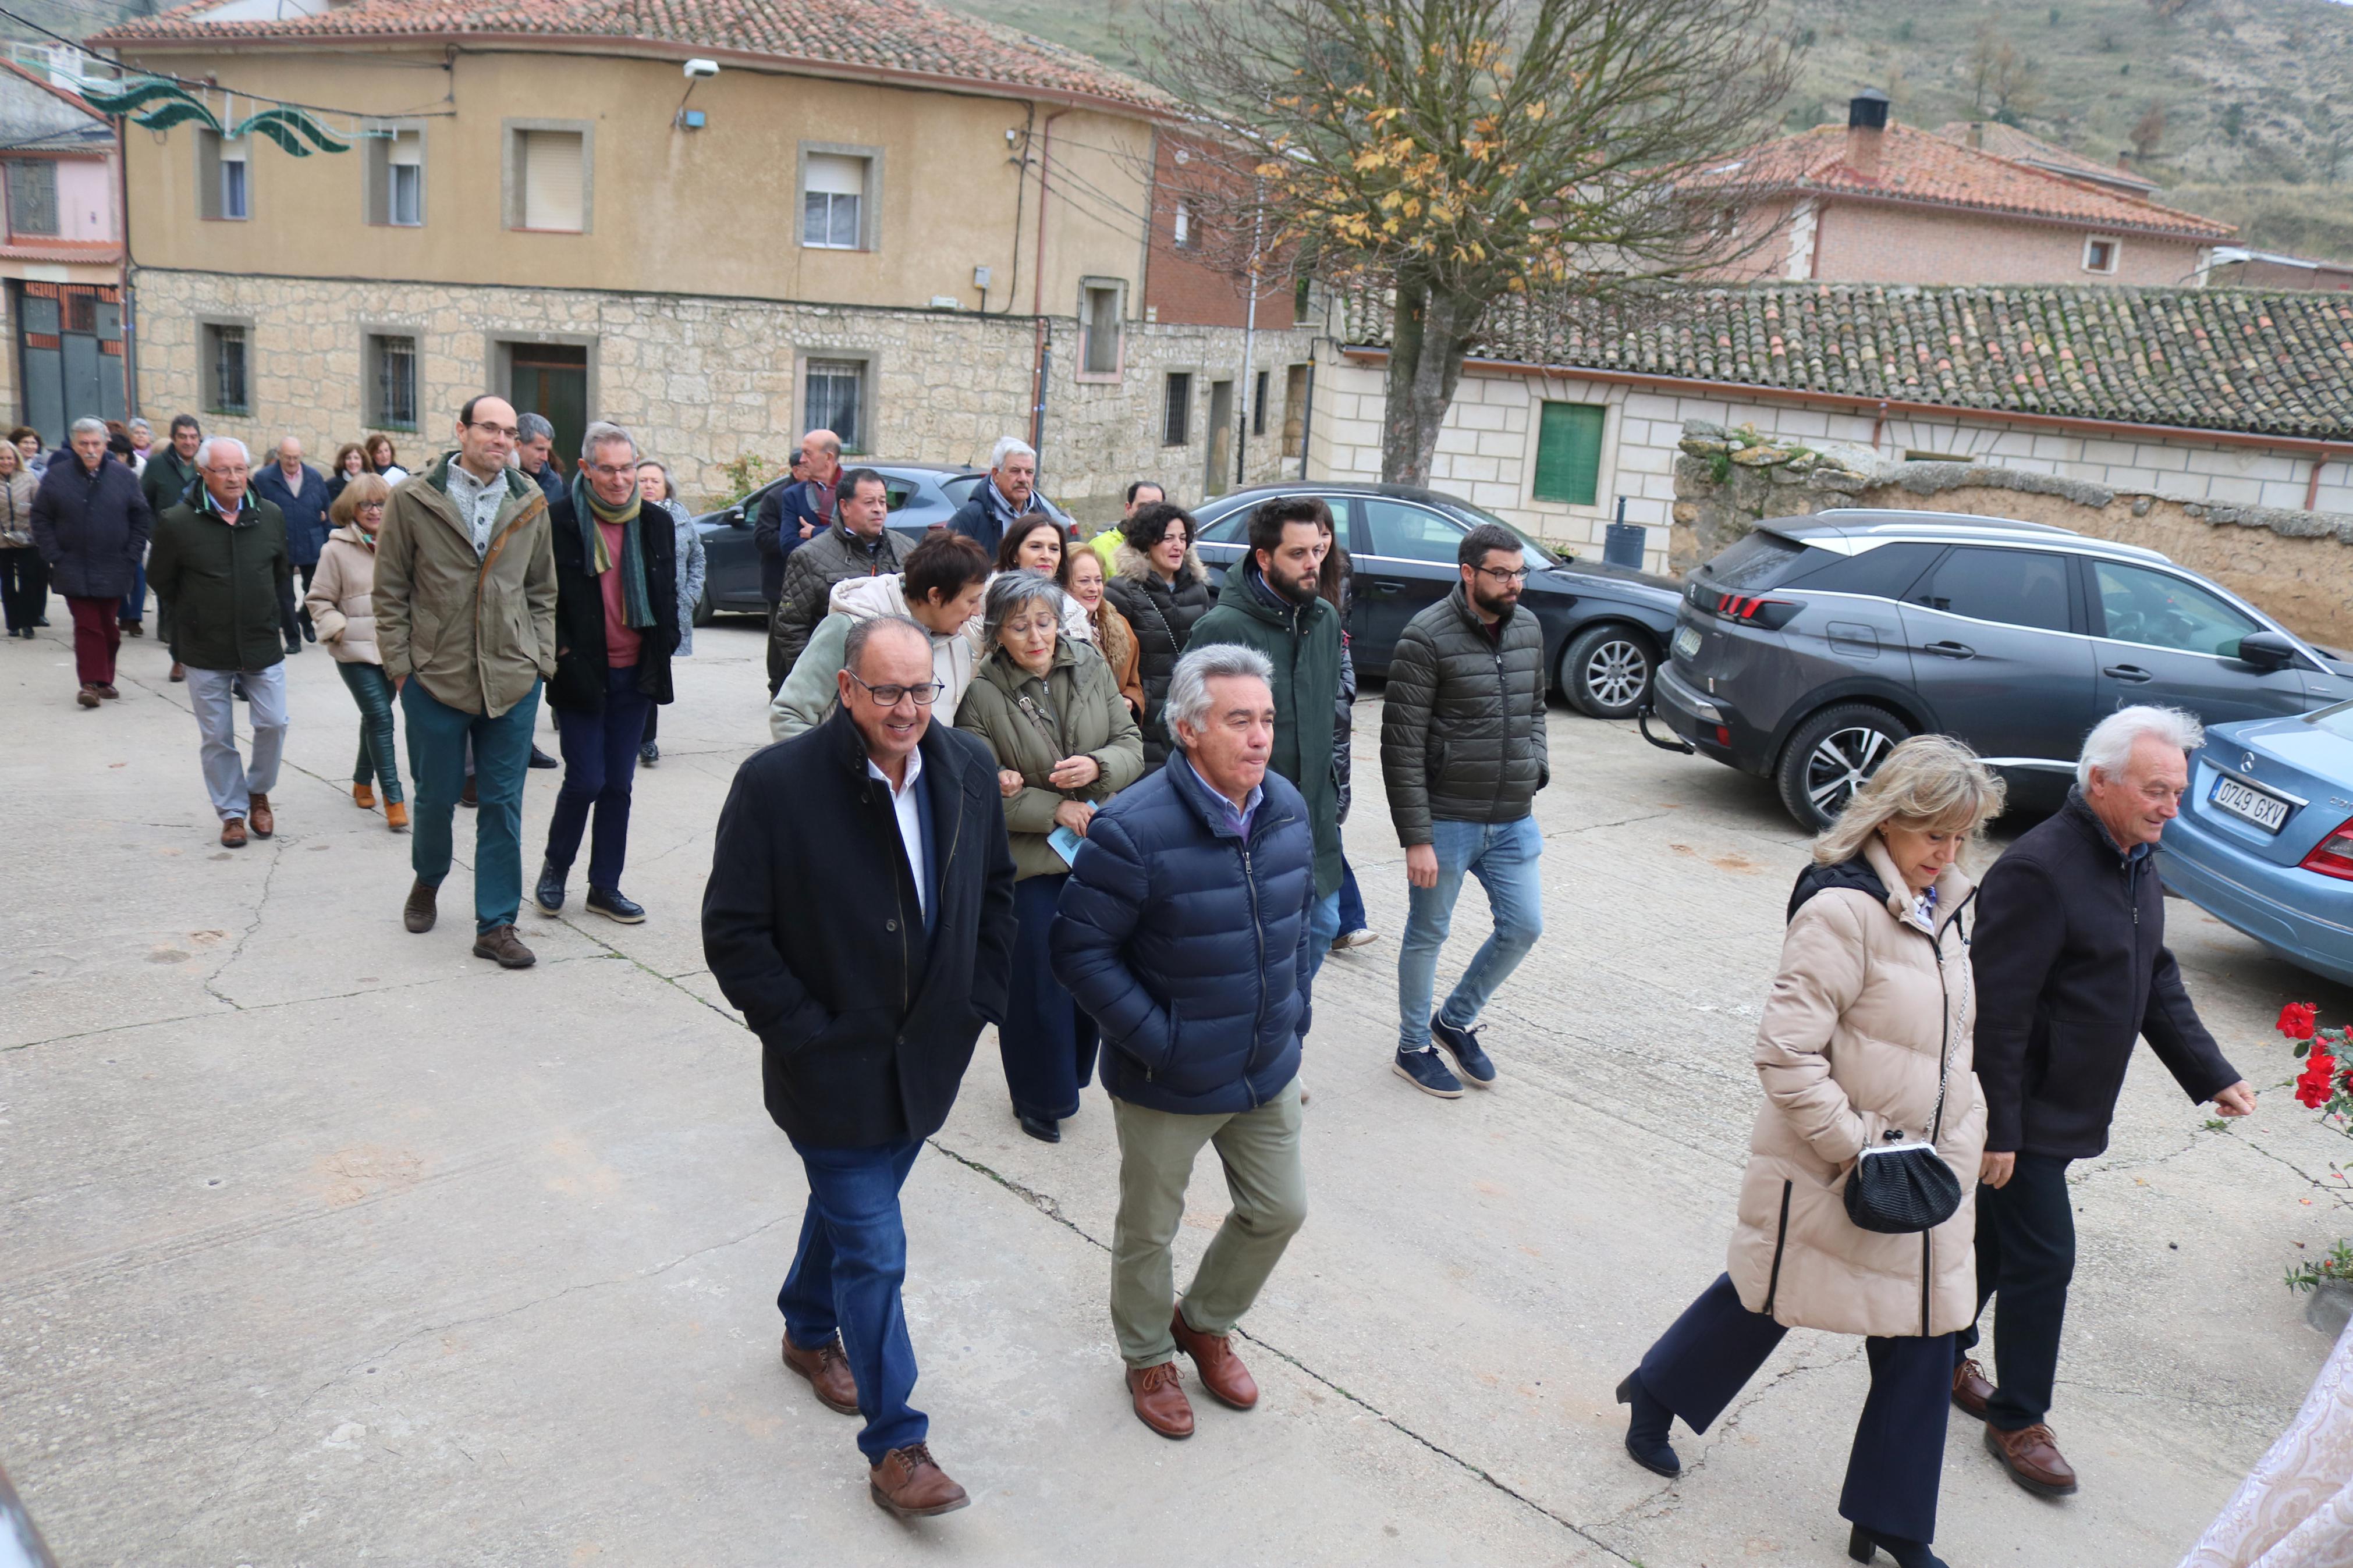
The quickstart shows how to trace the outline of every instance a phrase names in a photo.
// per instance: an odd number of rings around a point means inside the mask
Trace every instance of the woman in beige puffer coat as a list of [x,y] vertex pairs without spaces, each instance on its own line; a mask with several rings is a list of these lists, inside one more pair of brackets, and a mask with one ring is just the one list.
[[376,534],[382,523],[390,488],[375,474],[353,477],[331,505],[330,519],[336,526],[324,545],[304,599],[322,646],[329,650],[362,715],[361,735],[352,792],[356,806],[373,808],[379,785],[387,826],[395,832],[406,830],[407,820],[396,760],[393,717],[394,695],[378,651],[373,600]]
[[[1973,992],[1967,932],[1975,886],[1956,860],[2002,804],[2002,786],[1963,743],[1933,734],[1900,744],[1820,841],[1791,897],[1780,965],[1763,1011],[1753,1055],[1766,1097],[1755,1121],[1726,1271],[1682,1315],[1618,1391],[1634,1411],[1626,1447],[1640,1464],[1671,1477],[1681,1466],[1666,1438],[1674,1415],[1704,1433],[1793,1326],[1866,1336],[1873,1381],[1850,1457],[1840,1511],[1852,1525],[1849,1554],[1867,1563],[1883,1548],[1904,1568],[1942,1568],[1930,1551],[1956,1353],[1953,1335],[1977,1315],[1973,1191],[1982,1161],[1986,1111],[1972,1068]],[[1868,1146],[1928,1142],[1961,1182],[1957,1212],[1927,1231],[1891,1235],[1857,1226],[1843,1205],[1850,1172]]]

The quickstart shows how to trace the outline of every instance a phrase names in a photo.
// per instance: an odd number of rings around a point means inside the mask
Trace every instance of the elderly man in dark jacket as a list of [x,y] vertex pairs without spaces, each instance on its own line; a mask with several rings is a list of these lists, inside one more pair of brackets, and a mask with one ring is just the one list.
[[[1496,1069],[1476,1037],[1479,1014],[1541,935],[1540,834],[1533,819],[1533,796],[1548,783],[1543,632],[1535,616],[1517,612],[1526,563],[1521,541],[1496,524],[1482,524],[1466,533],[1459,551],[1460,583],[1448,597],[1411,618],[1393,652],[1384,702],[1380,759],[1393,820],[1406,851],[1410,906],[1399,959],[1400,1040],[1393,1069],[1429,1095],[1459,1099],[1464,1079],[1483,1088],[1493,1084]],[[1465,875],[1476,876],[1486,889],[1494,926],[1441,1008],[1430,1012],[1435,967]],[[1453,1058],[1453,1071],[1438,1058],[1432,1038]]]
[[932,721],[936,691],[930,634],[905,616],[876,616],[849,630],[834,715],[818,728],[756,752],[740,767],[719,822],[702,914],[705,953],[715,980],[762,1042],[765,1105],[801,1158],[811,1192],[795,1260],[777,1300],[785,1320],[783,1359],[831,1410],[866,1417],[860,1438],[875,1501],[901,1517],[948,1512],[969,1500],[930,1456],[927,1417],[908,1405],[917,1370],[900,1296],[907,1260],[899,1193],[926,1137],[944,1123],[983,1024],[1003,1018],[1014,931],[1014,876],[994,757],[978,739]]
[[[1254,1406],[1260,1392],[1229,1341],[1305,1218],[1298,1068],[1309,1022],[1314,842],[1301,793],[1269,767],[1277,720],[1268,660],[1255,650],[1226,644],[1197,646],[1177,663],[1166,708],[1179,753],[1092,816],[1060,899],[1050,942],[1054,973],[1103,1031],[1102,1082],[1111,1097],[1121,1151],[1121,1200],[1113,1239],[1112,1317],[1135,1415],[1162,1436],[1188,1437],[1195,1423],[1174,1359],[1183,1350],[1212,1395],[1238,1410]],[[1233,1203],[1178,1306],[1175,1301],[1172,1250],[1194,1162],[1205,1142],[1216,1144]]]
[[818,429],[806,433],[789,465],[793,482],[771,490],[759,506],[753,531],[754,549],[761,558],[763,595],[769,606],[770,633],[766,658],[772,700],[788,672],[776,635],[776,616],[789,557],[800,545],[824,533],[833,521],[840,478],[841,440],[830,430]]
[[[289,555],[305,595],[313,580],[322,551],[332,530],[327,515],[331,499],[325,476],[304,462],[301,438],[289,435],[278,445],[274,460],[264,465],[253,477],[251,489],[258,497],[273,504],[283,518]],[[288,654],[300,653],[301,639],[317,640],[308,608],[298,608],[290,584],[280,610]]]
[[795,551],[786,564],[781,600],[771,625],[772,668],[782,670],[776,683],[788,677],[818,621],[826,616],[831,589],[837,583],[855,577],[886,575],[901,572],[913,543],[888,529],[887,481],[875,470],[859,468],[841,476],[834,523]]
[[[171,635],[173,658],[187,668],[189,700],[199,727],[203,773],[221,826],[220,843],[233,848],[274,833],[274,816],[268,798],[280,769],[288,721],[279,607],[291,572],[283,521],[276,506],[248,490],[248,454],[236,439],[216,436],[199,448],[200,484],[190,499],[168,509],[158,522],[150,570],[158,593],[175,605]],[[238,752],[232,688],[240,681],[249,701],[252,743],[250,764]]]
[[1036,449],[1016,437],[1000,437],[993,447],[988,474],[948,521],[950,531],[976,540],[995,559],[1007,529],[1016,521],[1044,508],[1036,491],[1038,463]]
[[[2189,777],[2186,753],[2203,744],[2200,721],[2180,710],[2139,705],[2114,712],[2089,733],[2078,766],[2078,783],[2062,811],[2021,837],[1982,879],[1973,951],[1978,1012],[1974,1032],[1975,1067],[1989,1111],[1977,1223],[1978,1305],[1999,1294],[1995,1353],[1999,1388],[1988,1384],[1975,1360],[1961,1359],[1954,1378],[1955,1405],[1986,1420],[1985,1444],[2023,1488],[2047,1496],[2074,1492],[2078,1481],[2046,1424],[2075,1247],[2066,1171],[2072,1161],[2101,1154],[2137,1036],[2147,1039],[2193,1103],[2211,1100],[2227,1118],[2251,1113],[2255,1097],[2200,1022],[2164,938],[2165,900],[2152,854]],[[1973,1327],[1960,1337],[1963,1351],[1978,1338]]]
[[70,450],[53,455],[31,505],[32,535],[55,586],[67,598],[73,623],[79,704],[90,709],[119,695],[113,681],[121,634],[121,604],[139,576],[153,520],[132,468],[107,455],[108,433],[103,420],[83,417],[70,427]]

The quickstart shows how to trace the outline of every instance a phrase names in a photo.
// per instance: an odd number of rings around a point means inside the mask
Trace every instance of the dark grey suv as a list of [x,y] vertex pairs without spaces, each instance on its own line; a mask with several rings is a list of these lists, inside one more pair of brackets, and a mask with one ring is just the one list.
[[2063,800],[2084,735],[2101,716],[2128,703],[2159,703],[2192,710],[2208,722],[2299,713],[2353,697],[2353,661],[2296,637],[2239,597],[2149,551],[2044,525],[1958,514],[1845,510],[1763,522],[1689,577],[1668,664],[1654,681],[1654,713],[1698,752],[1777,783],[1784,804],[1803,827],[1819,831],[1895,742],[1915,732],[1943,731],[1965,740],[2009,779],[2017,806],[2042,811]]

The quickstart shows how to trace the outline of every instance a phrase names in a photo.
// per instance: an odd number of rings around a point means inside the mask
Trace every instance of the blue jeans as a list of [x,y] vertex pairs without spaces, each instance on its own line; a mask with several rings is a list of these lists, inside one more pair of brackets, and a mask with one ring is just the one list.
[[1310,911],[1308,942],[1310,945],[1310,980],[1318,973],[1341,928],[1339,910],[1341,893],[1336,889],[1317,901]]
[[558,873],[569,872],[593,806],[595,816],[587,880],[590,889],[617,892],[626,857],[634,772],[651,700],[638,690],[637,666],[608,668],[604,710],[558,709],[568,717],[557,731],[565,771],[550,819],[544,859]]
[[520,837],[522,790],[542,687],[536,682],[528,695],[497,719],[451,707],[430,696],[420,680],[411,677],[400,692],[416,791],[411,862],[417,880],[437,889],[448,874],[453,859],[453,819],[467,774],[467,743],[471,742],[478,802],[474,873],[478,933],[514,922],[521,902],[522,873]]
[[1338,920],[1340,931],[1353,931],[1368,928],[1367,912],[1353,866],[1343,858],[1344,879],[1339,892]]
[[923,1142],[913,1140],[873,1147],[840,1149],[796,1145],[811,1188],[796,1258],[777,1299],[789,1337],[796,1346],[815,1350],[839,1333],[866,1422],[857,1442],[871,1465],[892,1449],[926,1440],[928,1418],[908,1404],[918,1374],[901,1297],[907,1251],[898,1196]]
[[1487,891],[1494,928],[1439,1012],[1443,1022],[1455,1028],[1471,1028],[1496,989],[1513,973],[1542,933],[1540,861],[1543,839],[1531,816],[1493,825],[1442,820],[1432,822],[1432,845],[1440,866],[1436,884],[1429,889],[1409,887],[1409,910],[1399,957],[1400,1052],[1428,1048],[1436,959],[1449,931],[1453,909],[1466,874],[1476,877]]

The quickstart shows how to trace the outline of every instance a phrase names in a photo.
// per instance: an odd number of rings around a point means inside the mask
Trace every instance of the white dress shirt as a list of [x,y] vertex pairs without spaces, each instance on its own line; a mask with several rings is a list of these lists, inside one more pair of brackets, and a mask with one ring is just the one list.
[[920,809],[914,792],[923,771],[920,750],[907,755],[903,785],[894,787],[870,755],[866,764],[869,777],[884,783],[892,796],[893,811],[919,900],[919,913],[928,920],[928,890],[925,885]]

